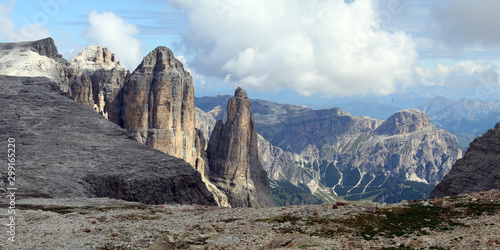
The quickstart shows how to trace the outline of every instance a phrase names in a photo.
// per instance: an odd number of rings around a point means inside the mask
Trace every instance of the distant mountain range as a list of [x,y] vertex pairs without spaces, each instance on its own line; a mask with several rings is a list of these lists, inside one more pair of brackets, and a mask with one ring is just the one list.
[[[354,200],[365,199],[389,202],[395,202],[405,199],[416,199],[425,198],[433,188],[450,169],[455,160],[461,156],[462,152],[455,136],[443,130],[439,130],[432,124],[428,115],[418,109],[409,109],[394,113],[385,120],[354,116],[338,108],[315,110],[304,106],[281,104],[260,100],[251,100],[255,119],[257,132],[262,136],[259,140],[259,149],[261,160],[271,179],[277,181],[285,180],[299,187],[304,184],[318,197],[326,201],[341,198]],[[223,105],[228,96],[220,96],[196,98],[196,104],[202,113],[216,114],[221,118],[220,110],[224,110]],[[197,117],[208,117],[201,114]]]
[[418,108],[429,114],[432,121],[438,128],[442,128],[456,135],[462,148],[466,149],[472,140],[486,132],[490,128],[494,126],[500,119],[500,101],[493,101],[487,102],[476,100],[466,99],[466,98],[455,101],[441,97],[437,97],[427,101]]
[[[380,98],[373,100],[360,99],[345,103],[341,103],[333,105],[339,107],[355,116],[366,116],[379,119],[386,119],[397,111],[407,108],[417,108],[429,114],[432,122],[437,128],[444,129],[457,136],[460,145],[463,149],[467,149],[471,141],[484,133],[493,126],[500,120],[500,101],[483,101],[464,98],[457,101],[442,97],[437,97],[425,100],[425,98],[410,98],[412,101],[405,101],[403,97],[388,101],[381,102]],[[421,100],[421,104],[417,103]]]

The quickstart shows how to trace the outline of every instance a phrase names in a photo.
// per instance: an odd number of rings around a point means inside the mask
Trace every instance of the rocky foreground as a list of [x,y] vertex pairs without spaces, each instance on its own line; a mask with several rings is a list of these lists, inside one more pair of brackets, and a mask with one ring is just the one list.
[[[380,249],[387,248],[466,249],[500,249],[500,189],[442,199],[412,201],[389,205],[367,202],[348,202],[338,201],[332,204],[261,208],[230,208],[195,205],[147,205],[104,198],[93,199],[85,198],[57,199],[29,199],[19,200],[16,205],[16,244],[6,241],[7,233],[3,232],[4,237],[0,249],[277,249]],[[8,223],[7,210],[3,210],[0,222],[3,226]]]

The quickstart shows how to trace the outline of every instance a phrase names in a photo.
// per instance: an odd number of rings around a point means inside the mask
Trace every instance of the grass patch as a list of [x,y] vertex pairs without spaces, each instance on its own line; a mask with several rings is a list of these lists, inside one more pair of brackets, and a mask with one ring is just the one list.
[[500,210],[500,204],[496,203],[476,203],[470,202],[472,203],[459,204],[455,207],[465,209],[464,213],[468,216],[479,216],[485,213],[488,215],[493,215],[497,212],[496,211]]
[[317,244],[304,244],[297,247],[300,248],[304,248],[313,247],[320,246]]
[[377,236],[382,235],[386,237],[390,237],[401,236],[413,233],[417,233],[427,234],[419,229],[424,228],[428,228],[432,230],[451,230],[456,226],[465,226],[464,224],[453,221],[452,218],[459,217],[461,213],[451,209],[432,206],[423,206],[420,204],[411,204],[409,207],[396,209],[391,211],[381,211],[374,213],[362,214],[354,218],[345,220],[346,225],[351,227],[360,229],[360,234],[364,239],[369,240]]
[[38,210],[54,212],[60,214],[67,214],[77,211],[75,210],[86,209],[90,209],[90,207],[86,206],[85,207],[69,206],[61,206],[33,205],[18,205],[17,208],[25,210]]

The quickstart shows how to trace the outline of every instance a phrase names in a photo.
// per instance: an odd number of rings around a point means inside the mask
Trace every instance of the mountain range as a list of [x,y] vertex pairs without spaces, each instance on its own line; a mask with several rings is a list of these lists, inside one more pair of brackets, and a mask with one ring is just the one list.
[[[306,185],[312,193],[326,201],[342,198],[355,200],[366,199],[389,202],[395,202],[410,198],[417,199],[427,197],[431,190],[443,177],[462,153],[456,137],[443,130],[439,130],[432,124],[428,115],[418,109],[409,109],[397,112],[385,120],[354,116],[337,108],[314,110],[304,106],[280,104],[262,100],[251,100],[259,137],[259,148],[261,160],[271,180],[291,182],[294,186]],[[206,119],[211,117],[211,121],[196,121],[199,127],[211,127],[216,120],[215,116],[224,117],[221,111],[228,96],[220,96],[196,98],[196,102],[199,109],[197,119]]]
[[[0,123],[1,136],[18,138],[20,154],[29,164],[19,182],[20,197],[110,197],[153,204],[170,203],[194,203],[236,207],[253,207],[328,202],[339,199],[354,200],[370,200],[390,203],[404,200],[426,198],[437,183],[453,183],[458,177],[446,177],[458,159],[461,165],[475,153],[469,153],[461,161],[464,144],[483,129],[491,128],[486,121],[498,121],[498,103],[463,100],[456,102],[441,98],[430,100],[417,109],[391,110],[391,106],[383,106],[375,115],[384,119],[356,116],[337,107],[317,110],[301,105],[280,104],[265,100],[251,99],[243,88],[238,87],[233,95],[195,98],[193,78],[169,48],[160,46],[149,53],[134,71],[126,70],[108,48],[91,45],[70,61],[61,58],[51,37],[40,41],[0,44],[0,69],[2,93],[4,123]],[[471,152],[485,147],[487,154],[498,152],[486,149],[495,146],[494,133],[490,129],[485,136],[488,143],[473,142]],[[2,172],[0,192],[6,192],[8,177]],[[353,110],[365,112],[358,107],[352,103]],[[51,143],[58,152],[51,155]],[[440,190],[452,190],[439,185]]]

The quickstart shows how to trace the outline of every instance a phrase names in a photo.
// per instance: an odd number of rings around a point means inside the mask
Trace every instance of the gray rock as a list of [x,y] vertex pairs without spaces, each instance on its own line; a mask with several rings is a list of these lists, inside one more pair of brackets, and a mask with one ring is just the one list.
[[[16,198],[31,197],[54,197],[58,198],[81,197],[107,197],[152,204],[174,203],[187,204],[193,203],[215,205],[215,200],[202,181],[199,173],[183,160],[173,157],[129,139],[123,129],[81,104],[76,103],[68,96],[62,96],[47,78],[24,78],[0,76],[0,129],[0,135],[6,149],[7,138],[16,139]],[[2,188],[6,188],[8,183],[7,171],[1,171]]]
[[430,198],[441,198],[447,196],[454,196],[465,193],[484,191],[488,191],[496,188],[500,188],[500,121],[494,128],[490,129],[484,134],[473,141],[470,145],[463,158],[458,160],[453,166],[451,170],[435,188],[430,194]]

